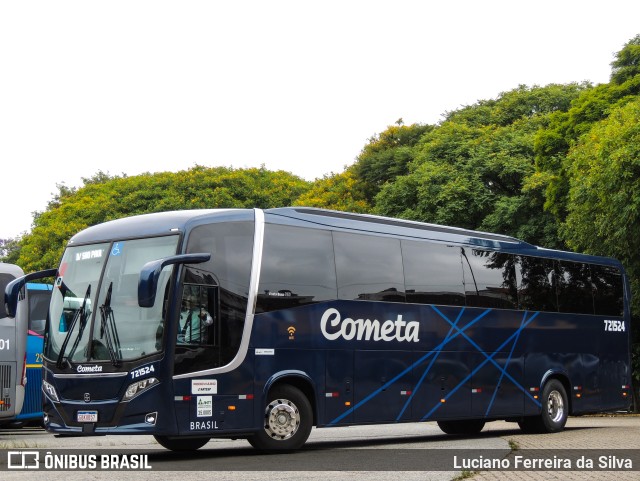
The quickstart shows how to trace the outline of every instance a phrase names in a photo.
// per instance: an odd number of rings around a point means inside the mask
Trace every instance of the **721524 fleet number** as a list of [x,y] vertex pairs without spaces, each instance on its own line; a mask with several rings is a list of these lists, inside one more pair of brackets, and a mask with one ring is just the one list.
[[624,321],[618,320],[604,320],[604,330],[606,331],[619,332],[625,332],[625,325]]

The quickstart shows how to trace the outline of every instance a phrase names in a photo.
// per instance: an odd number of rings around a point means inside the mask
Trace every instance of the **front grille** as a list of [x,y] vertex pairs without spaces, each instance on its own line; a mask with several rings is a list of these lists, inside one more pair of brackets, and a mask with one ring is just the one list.
[[0,412],[5,412],[10,410],[12,403],[11,394],[14,390],[12,388],[12,372],[13,364],[1,363],[0,366],[0,399],[2,402],[0,405]]

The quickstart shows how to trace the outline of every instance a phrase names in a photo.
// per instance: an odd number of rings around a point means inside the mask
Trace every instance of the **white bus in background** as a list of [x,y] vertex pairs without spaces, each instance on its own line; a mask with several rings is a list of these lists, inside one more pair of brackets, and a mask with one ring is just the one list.
[[2,301],[0,305],[0,423],[13,420],[21,411],[24,400],[26,379],[26,346],[27,328],[18,324],[28,322],[28,317],[25,313],[29,306],[21,294],[15,318],[9,317],[6,310],[4,297],[5,287],[14,280],[24,275],[21,268],[12,264],[0,263],[0,290]]

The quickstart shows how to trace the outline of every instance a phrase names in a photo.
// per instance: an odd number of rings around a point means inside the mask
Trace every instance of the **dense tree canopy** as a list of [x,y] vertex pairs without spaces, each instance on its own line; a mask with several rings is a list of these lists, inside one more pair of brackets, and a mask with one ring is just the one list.
[[[598,122],[570,153],[564,161],[569,183],[568,198],[568,213],[560,231],[571,248],[580,251],[619,258],[627,268],[634,284],[634,292],[640,292],[640,238],[637,234],[640,230],[640,98],[623,106],[613,110],[607,119]],[[635,311],[640,313],[640,296],[636,295],[634,299]]]
[[350,169],[368,203],[372,202],[375,196],[386,183],[394,181],[397,177],[408,173],[408,167],[413,158],[414,152],[413,148],[420,139],[423,134],[433,129],[434,126],[414,124],[406,127],[400,118],[394,126],[389,127],[378,135],[372,136],[358,157],[356,162]]
[[337,174],[326,175],[322,178],[315,181],[309,190],[301,195],[294,203],[294,205],[301,206],[325,208],[334,210],[364,213],[369,212],[371,208],[365,197],[364,191],[361,183],[358,182],[353,173],[353,169],[347,169],[343,173]]
[[34,271],[57,265],[64,246],[72,235],[88,226],[121,217],[145,213],[184,209],[238,207],[265,208],[292,204],[302,193],[308,191],[309,183],[289,173],[281,171],[273,172],[263,168],[255,169],[208,168],[197,166],[191,169],[174,173],[167,172],[134,176],[119,176],[111,177],[101,172],[92,178],[84,180],[84,186],[78,189],[70,189],[59,185],[60,192],[50,203],[46,211],[36,216],[33,231],[21,238],[18,262],[25,271]]
[[626,43],[622,50],[615,54],[615,60],[611,63],[612,69],[611,80],[613,84],[621,85],[630,80],[634,79],[640,72],[640,35],[636,35],[633,39]]
[[[640,160],[640,34],[625,44],[612,61],[611,82],[594,86],[586,83],[526,87],[522,85],[489,100],[483,100],[446,114],[438,125],[405,125],[401,120],[370,138],[353,164],[340,173],[332,173],[309,183],[290,173],[255,169],[209,168],[198,166],[183,172],[113,177],[99,172],[78,188],[62,187],[44,211],[34,215],[32,231],[17,239],[0,240],[0,260],[17,262],[27,272],[57,264],[63,246],[73,234],[89,225],[128,215],[166,210],[207,207],[260,207],[303,205],[361,212],[368,212],[508,234],[542,246],[571,249],[621,258],[630,275],[635,293],[640,289]],[[640,296],[635,294],[634,316],[640,316]]]
[[613,69],[610,83],[598,85],[592,88],[585,89],[572,102],[569,110],[556,112],[550,119],[549,124],[545,128],[538,131],[535,142],[536,161],[537,169],[545,174],[546,185],[545,190],[546,202],[545,206],[560,222],[567,216],[569,181],[564,160],[572,147],[578,143],[581,137],[589,132],[594,124],[608,117],[612,111],[637,98],[640,93],[640,34],[627,43],[621,51],[616,54],[616,59],[612,64]]
[[542,187],[528,180],[535,172],[534,140],[538,131],[546,126],[552,114],[568,109],[572,101],[587,87],[584,83],[530,88],[523,86],[502,94],[496,100],[482,101],[449,114],[441,125],[425,133],[415,147],[408,172],[385,185],[375,199],[374,209],[381,214],[470,228],[495,231],[516,236],[531,242],[556,247],[563,244],[558,240],[556,223],[553,218],[543,210],[544,199]]

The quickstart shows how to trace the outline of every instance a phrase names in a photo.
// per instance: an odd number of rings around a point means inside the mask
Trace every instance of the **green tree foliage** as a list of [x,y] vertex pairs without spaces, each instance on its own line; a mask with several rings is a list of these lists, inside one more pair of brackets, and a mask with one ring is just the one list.
[[419,140],[423,134],[435,128],[429,125],[413,124],[405,127],[400,118],[394,126],[390,126],[383,132],[370,138],[359,155],[354,165],[349,167],[363,192],[367,202],[371,203],[375,196],[386,183],[392,181],[397,177],[408,173],[408,165],[413,159],[413,148]]
[[566,110],[585,87],[582,83],[531,88],[524,86],[502,94],[495,100],[483,101],[448,114],[442,124],[425,132],[412,150],[413,159],[408,166],[409,172],[384,185],[375,199],[374,211],[381,214],[477,229],[489,230],[517,236],[531,242],[558,247],[556,225],[554,219],[542,210],[544,185],[528,180],[535,173],[534,140],[537,132],[544,127],[555,112]]
[[89,179],[83,179],[84,185],[77,189],[70,189],[63,185],[59,187],[60,192],[49,204],[46,211],[35,216],[33,230],[22,238],[18,263],[27,272],[48,268],[58,264],[63,249],[70,237],[88,226],[122,217],[139,214],[172,210],[207,208],[254,207],[265,208],[289,205],[310,187],[310,183],[284,171],[273,172],[263,168],[257,169],[210,168],[196,166],[188,170],[175,173],[167,172],[134,176],[109,176],[101,172]]
[[0,262],[16,264],[19,258],[20,248],[20,237],[16,238],[0,239]]
[[[640,223],[640,98],[622,107],[615,108],[608,117],[592,127],[565,159],[564,165],[568,180],[568,213],[560,232],[572,249],[589,253],[616,257],[624,263],[632,281],[632,292],[640,292]],[[640,313],[640,296],[634,295],[634,312]]]
[[326,175],[322,178],[315,181],[309,190],[301,195],[292,205],[323,208],[335,210],[362,213],[370,212],[371,207],[367,201],[361,184],[357,182],[353,173],[352,169],[347,169],[343,173]]
[[539,131],[535,141],[536,165],[538,170],[545,173],[547,184],[545,191],[546,202],[545,207],[553,213],[560,222],[567,216],[568,195],[569,185],[564,160],[572,147],[578,142],[583,135],[587,134],[595,123],[608,117],[612,111],[637,98],[640,94],[640,34],[627,43],[623,49],[616,54],[616,60],[611,64],[613,68],[610,83],[584,89],[579,96],[572,101],[571,106],[567,111],[558,112],[550,118],[549,125]]
[[[594,86],[584,83],[527,87],[523,86],[446,114],[438,126],[416,124],[405,126],[401,120],[367,142],[354,164],[342,173],[333,173],[310,183],[290,174],[256,169],[207,168],[198,166],[184,172],[112,177],[99,171],[79,189],[59,186],[59,192],[44,211],[34,217],[34,230],[15,242],[5,242],[3,255],[17,261],[27,270],[55,265],[68,238],[86,226],[123,216],[162,210],[207,207],[264,207],[288,205],[304,205],[360,212],[368,212],[509,234],[546,247],[570,247],[621,257],[625,263],[634,264],[632,253],[609,250],[630,232],[618,229],[615,236],[603,229],[592,246],[579,236],[581,221],[589,226],[589,217],[580,201],[586,196],[576,182],[589,155],[602,155],[592,138],[604,139],[599,129],[604,129],[610,116],[629,116],[625,106],[634,104],[640,96],[640,35],[629,41],[614,58],[610,83]],[[631,198],[625,207],[620,203],[620,213],[636,207]],[[632,265],[630,270],[635,281],[640,275]]]
[[[288,173],[255,169],[207,168],[199,166],[181,172],[112,177],[99,171],[79,189],[62,186],[45,211],[34,216],[33,229],[19,239],[0,241],[0,259],[19,264],[27,272],[57,265],[64,245],[73,234],[90,225],[129,215],[178,209],[226,207],[265,207],[302,205],[359,212],[366,212],[508,234],[545,247],[563,248],[620,258],[632,281],[634,320],[640,316],[640,166],[640,34],[625,44],[612,63],[611,82],[594,86],[588,83],[527,87],[523,86],[446,114],[440,125],[404,125],[401,120],[367,142],[354,164],[341,173],[333,173],[310,183]],[[640,366],[640,354],[634,360]],[[636,367],[635,380],[640,377]]]
[[640,35],[636,35],[633,39],[626,43],[622,50],[616,54],[616,58],[611,64],[612,69],[611,82],[617,85],[621,85],[637,76],[640,72]]

